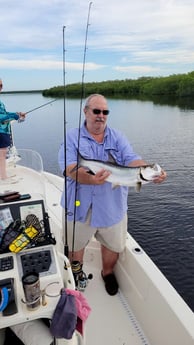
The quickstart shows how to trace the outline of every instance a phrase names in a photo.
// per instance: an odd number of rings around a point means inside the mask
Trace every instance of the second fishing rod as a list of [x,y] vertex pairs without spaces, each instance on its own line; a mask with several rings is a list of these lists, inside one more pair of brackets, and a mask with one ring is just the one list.
[[59,99],[55,99],[53,100],[48,102],[36,107],[29,110],[30,111],[25,112],[25,114],[28,114],[34,111],[46,106],[51,104],[57,101]]
[[[75,180],[74,207],[73,216],[73,231],[72,244],[72,248],[70,248],[71,254],[71,265],[76,287],[83,292],[87,285],[88,279],[92,279],[92,274],[86,275],[82,269],[82,263],[78,261],[74,260],[74,247],[76,231],[75,232],[76,223],[76,219],[77,207],[80,207],[80,202],[77,197],[78,193],[78,171],[77,169]],[[68,210],[67,181],[67,177],[66,173],[67,161],[66,153],[67,149],[66,122],[67,124],[66,117],[66,108],[65,104],[66,98],[66,94],[65,89],[66,91],[65,76],[66,75],[65,68],[65,51],[66,53],[65,44],[65,27],[63,27],[63,66],[64,88],[64,163],[65,167],[64,174],[64,201],[65,205],[64,214],[64,222],[63,220],[64,228],[64,235],[65,239],[64,248],[64,254],[69,258],[69,250],[68,241],[67,234],[68,236],[67,225]],[[81,88],[81,93],[79,115],[78,135],[77,142],[77,148],[78,146],[77,152],[79,152],[80,140],[81,120],[83,99],[84,95],[84,80],[86,59],[87,43],[89,23],[90,13],[92,2],[90,2],[88,10],[88,14],[86,27],[84,48],[83,63],[82,75]],[[78,153],[77,155],[77,162],[79,158]]]

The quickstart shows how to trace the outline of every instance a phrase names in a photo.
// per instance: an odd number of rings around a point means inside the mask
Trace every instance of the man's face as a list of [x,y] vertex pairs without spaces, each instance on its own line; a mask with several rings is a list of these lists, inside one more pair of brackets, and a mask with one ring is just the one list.
[[91,99],[89,104],[88,106],[84,108],[85,116],[88,130],[92,132],[96,132],[97,131],[98,133],[103,132],[106,126],[107,120],[107,115],[108,110],[107,103],[104,97],[96,96]]

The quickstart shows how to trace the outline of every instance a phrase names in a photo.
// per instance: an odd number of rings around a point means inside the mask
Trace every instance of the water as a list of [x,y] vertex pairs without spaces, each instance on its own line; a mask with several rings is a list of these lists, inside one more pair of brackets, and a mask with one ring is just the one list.
[[[109,100],[109,107],[111,111],[109,118],[109,125],[116,127],[125,133],[134,147],[135,151],[141,154],[143,158],[149,162],[157,162],[168,172],[168,178],[163,184],[159,185],[150,184],[143,187],[140,193],[136,193],[133,189],[129,189],[129,201],[128,205],[129,231],[169,280],[194,312],[194,198],[194,162],[193,158],[194,146],[194,137],[193,133],[194,123],[194,111],[189,109],[183,110],[176,106],[158,105],[148,101],[126,100]],[[64,109],[63,100],[59,100],[54,103],[29,114],[26,121],[21,124],[14,123],[13,127],[15,147],[20,148],[30,148],[36,150],[42,155],[45,170],[55,173],[60,175],[57,160],[58,149],[64,134]],[[20,94],[18,95],[1,95],[2,100],[9,111],[26,111],[50,101],[39,94]],[[76,100],[67,100],[66,107],[67,128],[78,125],[80,109],[80,102]]]

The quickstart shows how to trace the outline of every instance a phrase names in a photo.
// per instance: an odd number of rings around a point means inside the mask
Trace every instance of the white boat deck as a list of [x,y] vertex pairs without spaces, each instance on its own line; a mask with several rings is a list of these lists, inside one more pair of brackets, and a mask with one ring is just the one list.
[[[87,274],[92,273],[93,279],[89,281],[88,285],[84,293],[87,300],[92,310],[85,324],[85,345],[150,345],[146,338],[121,291],[115,296],[109,296],[105,290],[103,281],[100,275],[101,269],[101,264],[100,251],[96,248],[92,248],[91,246],[86,250],[84,270]],[[15,175],[12,179],[13,183],[3,184],[3,190],[15,190],[23,194],[29,193],[32,197],[31,201],[37,198],[45,198],[47,202],[46,207],[48,207],[49,216],[52,230],[53,221],[54,219],[55,227],[55,236],[59,238],[56,240],[60,243],[61,241],[59,228],[61,227],[61,218],[62,216],[60,204],[60,199],[62,190],[61,185],[61,179],[56,190],[57,179],[53,180],[51,175],[46,172],[45,177],[46,188],[44,189],[42,185],[37,184],[36,175],[40,175],[36,172],[29,170],[27,175],[22,166],[16,166],[16,168],[9,168],[9,175]],[[65,342],[59,339],[58,343],[61,344]],[[53,196],[51,198],[47,197],[47,193]],[[56,230],[56,223],[60,227]]]
[[[128,235],[126,249],[126,251],[121,255],[115,271],[121,289],[116,296],[109,296],[105,290],[103,281],[101,277],[101,261],[99,245],[96,241],[91,241],[85,252],[83,271],[87,274],[93,274],[93,279],[89,281],[84,293],[87,300],[92,310],[85,324],[85,334],[84,345],[194,345],[194,317],[193,313],[157,268],[146,254],[138,245],[131,236]],[[41,174],[35,171],[18,166],[14,168],[9,169],[9,173],[15,173],[14,183],[1,184],[1,193],[8,190],[17,191],[21,194],[29,193],[33,197],[29,200],[45,199],[46,203],[46,210],[48,212],[51,229],[57,241],[57,250],[63,253],[62,212],[60,204],[61,193],[63,188],[63,179],[48,173]],[[72,340],[68,341],[64,339],[58,340],[57,344],[79,345],[83,344],[79,337],[75,336]]]
[[87,274],[92,273],[93,275],[93,279],[89,281],[88,285],[84,293],[92,309],[87,321],[85,333],[86,339],[86,345],[110,345],[150,345],[132,311],[121,291],[119,290],[118,294],[114,296],[109,296],[105,290],[104,283],[100,275],[101,265],[99,254],[99,251],[94,249],[91,249],[86,250],[84,270]]

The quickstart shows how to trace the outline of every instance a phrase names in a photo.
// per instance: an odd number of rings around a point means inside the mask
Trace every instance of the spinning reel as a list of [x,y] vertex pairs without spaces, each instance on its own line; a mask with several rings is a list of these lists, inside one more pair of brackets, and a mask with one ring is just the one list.
[[84,291],[88,284],[88,280],[90,280],[94,277],[93,276],[91,273],[87,276],[85,272],[82,270],[82,266],[84,266],[78,261],[72,261],[72,263],[71,265],[74,278],[75,282],[76,289],[80,291]]

